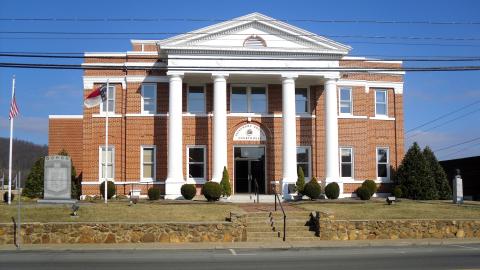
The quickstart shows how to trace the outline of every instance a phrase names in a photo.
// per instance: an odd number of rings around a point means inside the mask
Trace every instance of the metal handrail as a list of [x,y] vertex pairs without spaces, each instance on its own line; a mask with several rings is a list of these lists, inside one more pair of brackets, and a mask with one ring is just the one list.
[[256,178],[253,178],[255,186],[255,194],[257,198],[256,203],[259,203],[259,187],[258,182]]
[[275,194],[275,213],[277,210],[277,199],[283,214],[283,241],[286,241],[286,223],[287,217],[280,199],[279,195],[278,195],[275,190],[274,196]]

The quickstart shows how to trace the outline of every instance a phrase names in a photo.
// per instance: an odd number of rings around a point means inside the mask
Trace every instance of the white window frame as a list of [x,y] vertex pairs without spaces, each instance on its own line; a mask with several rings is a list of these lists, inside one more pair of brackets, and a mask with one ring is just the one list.
[[[375,89],[375,95],[374,100],[375,98],[375,117],[384,118],[388,118],[388,93],[386,89]],[[379,92],[383,92],[385,96],[385,114],[377,114],[377,93]]]
[[[311,113],[311,107],[310,92],[311,94],[310,87],[308,86],[296,86],[295,89],[295,97],[296,95],[296,90],[299,89],[306,89],[307,91],[307,111],[305,112],[297,112],[295,108],[296,114],[297,115],[307,115]],[[296,104],[296,100],[295,98],[295,102]]]
[[[207,174],[207,159],[206,161],[207,156],[206,149],[206,145],[187,145],[186,148],[186,177],[188,182],[194,182],[197,184],[202,184],[206,182]],[[203,159],[204,173],[204,177],[202,178],[194,178],[190,177],[189,170],[190,161],[189,160],[189,153],[191,148],[199,148],[203,149],[203,153],[204,155]],[[199,162],[195,162],[191,164],[202,164]]]
[[[341,146],[343,147],[339,147],[339,156],[340,174],[340,178],[349,180],[354,179],[355,168],[354,165],[354,151],[353,147],[345,146],[346,147]],[[345,164],[351,164],[351,177],[343,177],[342,174],[342,164]],[[342,161],[342,157],[341,153],[343,149],[347,149],[350,150],[351,156],[351,161],[350,163]]]
[[[229,107],[230,113],[237,114],[268,114],[269,110],[269,106],[268,85],[262,84],[234,84],[230,86],[230,109]],[[265,107],[265,111],[263,112],[252,112],[251,105],[252,101],[251,100],[251,88],[253,87],[264,87],[265,89],[266,102]],[[245,112],[233,112],[232,108],[233,88],[236,87],[245,87],[246,89],[247,103],[247,111]]]
[[[308,178],[306,175],[305,178],[306,182],[310,181],[310,180],[312,177],[312,157],[311,146],[306,146],[300,145],[302,146],[297,146],[296,149],[300,148],[304,148],[308,149]],[[297,156],[296,157],[296,166],[297,176],[298,174],[298,164]],[[297,151],[296,150],[296,155],[297,155]]]
[[[106,175],[107,181],[114,181],[115,177],[115,146],[109,144],[107,148],[107,149],[110,148],[112,149],[112,177],[110,178],[108,178],[108,173],[106,170]],[[99,182],[103,182],[104,180],[104,178],[102,178],[102,167],[104,167],[106,166],[102,164],[102,156],[103,148],[105,148],[105,145],[100,145],[99,148],[99,162],[98,166],[99,170]],[[108,168],[108,163],[107,166]]]
[[[157,84],[155,83],[143,83],[141,87],[141,113],[144,114],[156,114],[158,110],[157,107]],[[155,87],[154,88],[154,98],[153,96],[154,106],[155,110],[153,112],[144,109],[144,86],[148,86],[146,85]]]
[[[340,116],[352,116],[353,114],[353,91],[352,87],[348,87],[342,86],[338,88],[338,111]],[[350,109],[350,113],[342,113],[341,110],[341,101],[342,103],[341,96],[341,91],[344,90],[349,90],[349,97]]]
[[[375,157],[376,161],[375,163],[376,165],[376,179],[379,181],[385,182],[390,181],[390,154],[389,147],[376,147]],[[385,162],[379,163],[378,156],[378,151],[379,149],[383,149],[387,151],[387,161],[388,162],[384,163]],[[378,174],[378,165],[380,165],[381,164],[386,164],[387,166],[387,176],[385,177],[379,177]]]
[[[115,85],[109,84],[109,88],[112,89],[113,89],[113,95],[109,95],[108,98],[111,100],[113,100],[112,105],[113,103],[113,108],[108,108],[110,112],[109,111],[109,115],[115,114],[115,110],[116,108],[115,104],[116,98],[116,89]],[[105,115],[106,113],[104,109],[104,106],[107,101],[108,103],[108,100],[104,101],[106,102],[101,102],[100,105],[100,115]]]
[[[141,148],[140,155],[140,181],[143,182],[152,182],[156,181],[156,146],[154,145],[143,145],[139,148]],[[153,177],[151,178],[145,178],[144,175],[144,158],[143,160],[144,154],[144,149],[147,149],[145,148],[152,149],[153,149]]]
[[[187,106],[187,112],[191,114],[206,114],[207,112],[207,99],[206,86],[204,85],[197,84],[193,84],[191,85],[187,85],[187,96],[186,100]],[[203,112],[195,111],[190,111],[189,106],[189,99],[190,87],[202,87],[204,95],[204,106],[205,110]]]

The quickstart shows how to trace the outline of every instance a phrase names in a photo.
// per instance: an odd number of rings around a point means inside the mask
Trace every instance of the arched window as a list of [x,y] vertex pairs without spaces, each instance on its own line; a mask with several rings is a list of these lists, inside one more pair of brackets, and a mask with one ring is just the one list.
[[266,47],[266,42],[262,38],[255,35],[253,35],[244,40],[244,47]]

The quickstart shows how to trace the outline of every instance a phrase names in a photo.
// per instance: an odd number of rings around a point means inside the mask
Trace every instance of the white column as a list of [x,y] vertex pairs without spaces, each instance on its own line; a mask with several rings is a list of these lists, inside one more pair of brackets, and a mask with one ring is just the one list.
[[295,97],[295,80],[297,76],[289,75],[282,75],[282,97],[283,131],[283,142],[282,161],[283,171],[282,188],[283,198],[286,200],[291,200],[293,196],[289,193],[288,186],[290,184],[295,184],[297,179],[296,143],[296,120]]
[[343,193],[343,185],[339,176],[339,157],[338,134],[338,127],[337,90],[336,79],[326,78],[325,83],[325,138],[326,150],[325,154],[326,170],[325,174],[326,178],[326,183],[337,182],[340,187],[340,197]]
[[168,129],[168,163],[167,178],[165,182],[165,199],[176,199],[181,198],[180,188],[185,183],[183,175],[183,162],[182,155],[183,151],[182,116],[182,74],[169,74],[169,106]]
[[226,113],[227,109],[226,107],[227,101],[226,88],[226,80],[227,74],[212,74],[214,85],[213,92],[214,96],[213,105],[213,152],[212,181],[219,182],[221,181],[223,174],[223,168],[227,166],[227,120]]

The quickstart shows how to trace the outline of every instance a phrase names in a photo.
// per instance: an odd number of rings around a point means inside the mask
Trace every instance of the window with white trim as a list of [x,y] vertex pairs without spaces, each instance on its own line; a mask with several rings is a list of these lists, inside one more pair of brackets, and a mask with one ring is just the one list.
[[388,114],[388,110],[387,106],[388,102],[387,97],[387,91],[385,90],[375,90],[375,115],[378,116],[385,116],[385,118]]
[[353,149],[351,148],[342,148],[344,147],[340,148],[340,176],[343,178],[353,178]]
[[346,87],[341,87],[339,90],[339,91],[340,113],[341,114],[346,115],[344,114],[351,115],[352,113],[352,88]]
[[109,85],[108,90],[108,96],[107,94],[108,99],[100,104],[100,112],[104,114],[106,111],[106,102],[108,102],[108,110],[110,113],[114,113],[115,111],[115,86],[113,85]]
[[262,86],[233,86],[231,90],[230,107],[231,112],[236,113],[267,113],[267,92],[266,87]]
[[156,148],[153,146],[142,146],[141,149],[141,180],[144,181],[155,181],[156,177]]
[[304,114],[309,112],[310,111],[309,108],[308,92],[308,88],[296,88],[295,91],[295,105],[296,113],[299,114]]
[[100,178],[103,182],[105,179],[105,172],[107,172],[107,178],[108,180],[112,180],[114,179],[115,159],[114,161],[115,154],[114,147],[112,146],[107,147],[107,151],[105,146],[101,146],[99,150],[100,160],[99,164],[100,166],[99,171],[101,172],[100,174]]
[[206,146],[187,146],[187,175],[189,179],[198,180],[206,180]]
[[311,177],[311,147],[309,146],[299,146],[296,148],[297,158],[297,171],[299,166],[300,167],[301,167],[304,173],[305,178],[308,179]]
[[188,112],[193,113],[205,113],[206,111],[206,105],[205,90],[203,86],[189,86],[188,89],[188,101],[187,99]]
[[382,180],[388,180],[390,176],[389,154],[389,148],[382,147],[378,147],[376,150],[377,171],[377,179]]
[[147,114],[153,114],[157,113],[157,107],[156,103],[157,97],[157,88],[156,84],[142,84],[141,92],[142,100],[142,113]]

